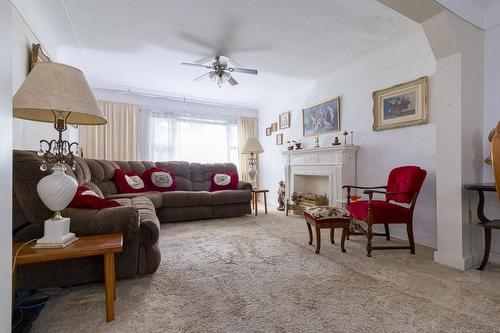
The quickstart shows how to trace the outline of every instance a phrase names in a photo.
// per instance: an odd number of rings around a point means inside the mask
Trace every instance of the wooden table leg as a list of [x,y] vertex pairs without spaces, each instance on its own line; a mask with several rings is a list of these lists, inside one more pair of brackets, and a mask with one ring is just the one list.
[[321,231],[319,227],[317,226],[315,227],[316,231],[316,243],[317,241],[315,253],[319,255],[321,243]]
[[115,274],[114,253],[109,253],[104,255],[104,263],[105,291],[106,313],[106,321],[109,322],[114,320],[114,308],[115,286]]
[[255,214],[257,217],[258,213],[258,193],[256,193],[258,192],[254,193],[255,210]]
[[313,238],[311,224],[310,226],[309,222],[306,221],[307,229],[308,227],[309,239],[309,245],[312,245]]
[[345,247],[345,240],[349,233],[349,226],[347,226],[343,228],[341,239],[341,250],[344,254],[346,252]]
[[265,208],[265,212],[266,216],[268,214],[267,205],[267,196],[265,191],[264,194],[264,200]]
[[490,228],[484,228],[485,236],[485,247],[484,252],[483,259],[481,264],[477,269],[482,271],[485,267],[488,262],[490,252],[491,242],[491,237],[492,229]]
[[331,227],[330,232],[330,239],[332,244],[335,244],[334,235],[335,232],[333,227],[332,229]]

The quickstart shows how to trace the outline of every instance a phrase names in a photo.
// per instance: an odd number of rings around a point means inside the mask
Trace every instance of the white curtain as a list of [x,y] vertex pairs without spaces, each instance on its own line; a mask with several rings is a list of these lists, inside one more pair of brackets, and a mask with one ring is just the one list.
[[257,137],[258,135],[257,129],[258,125],[257,118],[240,117],[238,121],[238,137],[239,155],[239,175],[241,180],[249,182],[250,178],[248,175],[248,155],[244,155],[240,153],[246,143],[248,139]]
[[103,101],[98,101],[99,106],[107,120],[107,124],[100,126],[80,126],[80,145],[84,157],[91,158],[111,160],[120,160],[129,161],[138,159],[138,148],[137,125],[138,105]]
[[140,131],[141,145],[140,158],[159,161],[172,160],[183,160],[193,162],[205,163],[232,162],[238,165],[238,149],[237,118],[221,116],[169,111],[141,107],[139,111],[142,127]]

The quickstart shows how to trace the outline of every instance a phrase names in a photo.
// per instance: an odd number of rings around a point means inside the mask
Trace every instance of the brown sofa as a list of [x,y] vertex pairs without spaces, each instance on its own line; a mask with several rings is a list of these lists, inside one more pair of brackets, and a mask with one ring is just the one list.
[[[239,182],[237,190],[209,192],[211,175],[215,172],[237,171],[236,167],[233,163],[217,164],[206,164],[182,162],[118,162],[77,158],[77,167],[75,171],[68,170],[67,173],[76,178],[79,185],[88,187],[104,197],[118,201],[123,206],[99,210],[68,208],[62,214],[71,218],[71,231],[78,236],[121,232],[124,236],[123,252],[116,257],[116,278],[127,278],[142,274],[153,274],[160,264],[161,256],[158,245],[159,233],[159,223],[209,218],[241,216],[250,213],[251,185],[245,182]],[[36,191],[36,184],[48,173],[40,171],[41,160],[35,152],[15,150],[13,158],[13,219],[14,241],[26,241],[43,236],[43,221],[49,218],[52,214],[41,201]],[[20,267],[16,286],[30,288],[37,288],[53,286],[65,286],[102,280],[102,258],[87,258]],[[177,183],[176,192],[151,192],[131,194],[123,194],[119,193],[112,179],[116,168],[120,168],[128,172],[133,171],[141,173],[155,165],[173,171]]]

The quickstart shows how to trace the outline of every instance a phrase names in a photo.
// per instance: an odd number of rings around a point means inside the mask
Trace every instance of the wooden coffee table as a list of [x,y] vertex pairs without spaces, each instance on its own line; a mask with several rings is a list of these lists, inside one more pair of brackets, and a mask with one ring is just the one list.
[[[123,241],[123,237],[121,233],[116,234],[110,234],[87,236],[80,237],[76,242],[64,248],[58,249],[45,249],[33,248],[34,244],[28,244],[21,249],[18,254],[15,263],[14,274],[18,266],[30,264],[87,257],[92,256],[103,256],[104,268],[104,278],[106,306],[106,322],[114,321],[114,302],[116,298],[114,253],[122,252]],[[13,243],[13,258],[18,250],[24,243]],[[13,277],[13,294],[15,291],[15,274]]]

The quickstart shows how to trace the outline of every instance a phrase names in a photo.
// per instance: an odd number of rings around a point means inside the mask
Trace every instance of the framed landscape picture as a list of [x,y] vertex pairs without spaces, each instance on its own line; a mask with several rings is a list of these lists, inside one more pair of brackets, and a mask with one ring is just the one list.
[[381,90],[373,92],[373,119],[373,130],[377,131],[395,128],[417,125],[428,122],[428,77],[423,77],[416,80]]
[[276,137],[276,145],[283,145],[283,134],[281,133],[282,134],[277,134]]
[[315,136],[325,134],[331,132],[336,132],[340,130],[340,97],[336,97],[332,99],[303,109],[303,136]]
[[290,126],[290,112],[284,112],[279,115],[279,129],[283,129],[291,127]]
[[267,129],[266,127],[266,136],[271,136],[272,133],[271,128],[272,127],[268,127]]

